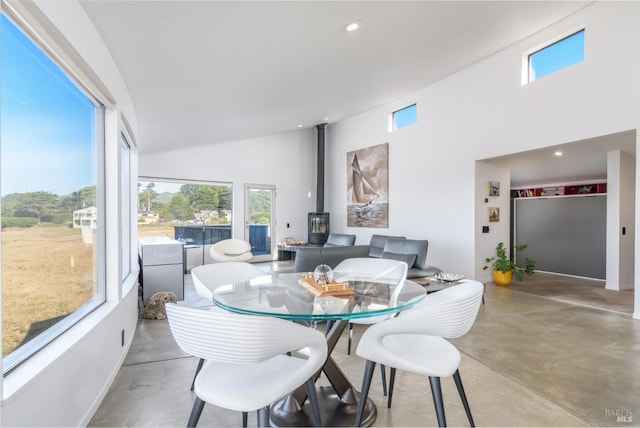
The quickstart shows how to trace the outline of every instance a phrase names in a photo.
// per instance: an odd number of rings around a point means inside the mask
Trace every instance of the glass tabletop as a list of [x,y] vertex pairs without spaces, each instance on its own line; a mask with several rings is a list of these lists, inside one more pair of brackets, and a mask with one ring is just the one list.
[[300,283],[306,274],[298,273],[286,273],[284,274],[259,276],[250,280],[221,286],[214,291],[213,296],[214,303],[223,308],[232,312],[256,315],[268,315],[290,320],[309,321],[344,320],[389,315],[408,309],[426,296],[425,288],[409,280],[405,281],[399,293],[395,297],[394,292],[398,279],[376,278],[372,279],[347,275],[339,279],[345,288],[353,289],[353,294],[348,296],[318,296]]

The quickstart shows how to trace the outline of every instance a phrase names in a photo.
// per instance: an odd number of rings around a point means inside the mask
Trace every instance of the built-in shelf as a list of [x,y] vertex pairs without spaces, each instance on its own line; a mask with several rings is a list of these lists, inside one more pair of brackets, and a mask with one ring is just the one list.
[[580,195],[585,195],[606,194],[607,190],[607,182],[597,182],[595,183],[562,185],[554,186],[532,187],[516,188],[511,190],[511,198],[542,197],[563,196]]

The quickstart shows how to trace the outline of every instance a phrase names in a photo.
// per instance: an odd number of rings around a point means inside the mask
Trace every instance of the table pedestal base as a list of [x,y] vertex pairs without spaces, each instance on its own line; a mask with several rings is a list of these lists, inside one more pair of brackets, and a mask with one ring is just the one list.
[[[322,421],[324,427],[354,427],[358,404],[357,397],[347,397],[343,400],[337,395],[331,386],[316,387]],[[287,396],[272,405],[270,412],[271,425],[276,427],[295,426],[304,426],[308,427],[314,425],[310,403],[306,400],[302,409],[293,396]],[[367,399],[363,415],[362,426],[371,426],[375,421],[377,414],[376,407],[372,401]]]

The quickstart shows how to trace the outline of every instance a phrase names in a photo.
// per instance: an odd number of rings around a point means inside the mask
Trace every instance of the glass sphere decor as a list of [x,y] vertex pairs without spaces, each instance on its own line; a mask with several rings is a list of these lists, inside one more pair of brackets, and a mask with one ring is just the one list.
[[331,267],[325,264],[321,264],[315,268],[314,273],[314,278],[317,284],[324,285],[331,283],[333,276],[333,271]]

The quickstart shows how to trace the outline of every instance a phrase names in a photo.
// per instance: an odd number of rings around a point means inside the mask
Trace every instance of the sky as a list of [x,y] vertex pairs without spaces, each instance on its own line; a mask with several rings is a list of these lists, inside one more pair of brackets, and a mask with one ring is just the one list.
[[2,15],[0,19],[0,128],[0,165],[1,173],[0,192],[2,196],[13,193],[45,191],[61,195],[66,195],[83,187],[96,184],[94,131],[96,108],[66,75],[23,34],[6,16]]
[[138,190],[140,192],[145,191],[149,183],[155,183],[154,191],[160,194],[167,192],[172,193],[176,193],[180,192],[180,188],[186,183],[182,182],[178,183],[172,182],[165,182],[153,180],[152,181],[144,180],[140,180],[137,182],[141,185]]
[[554,72],[580,62],[584,61],[584,31],[581,31],[531,55],[531,69],[536,80]]
[[416,123],[417,119],[417,108],[416,103],[412,105],[397,111],[393,113],[395,124],[395,129],[399,129]]

